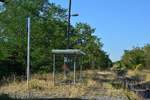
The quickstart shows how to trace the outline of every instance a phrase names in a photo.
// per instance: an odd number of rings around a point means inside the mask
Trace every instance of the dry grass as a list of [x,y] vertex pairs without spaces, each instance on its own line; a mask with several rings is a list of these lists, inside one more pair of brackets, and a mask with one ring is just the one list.
[[[110,83],[105,83],[99,82],[95,80],[93,80],[93,77],[98,77],[96,76],[100,74],[101,73],[97,71],[93,71],[87,70],[89,71],[84,72],[83,77],[84,77],[84,81],[76,84],[77,85],[65,84],[58,84],[54,86],[53,82],[52,81],[52,76],[51,74],[35,75],[32,76],[32,80],[28,83],[30,84],[29,87],[30,92],[33,97],[46,97],[59,98],[63,97],[63,98],[67,97],[68,98],[85,97],[92,98],[96,96],[126,96],[126,92],[123,91],[125,90],[120,89],[116,89],[112,87]],[[0,93],[14,95],[18,97],[20,97],[27,96],[28,94],[27,84],[26,81],[17,82],[17,81],[15,82],[11,82],[13,83],[6,84],[0,87]],[[61,74],[60,76],[62,76]],[[110,76],[112,76],[111,74]]]
[[145,82],[146,81],[150,81],[150,70],[139,70],[135,71],[133,70],[129,70],[127,74],[129,76],[133,76],[137,75],[143,78]]
[[[58,97],[73,97],[82,96],[84,94],[85,88],[84,86],[79,84],[75,85],[59,85],[55,86],[50,82],[44,80],[40,80],[34,79],[30,81],[29,90],[35,95],[33,96],[37,96],[41,97],[43,96]],[[24,81],[25,82],[17,83],[13,83],[6,85],[2,87],[1,87],[0,91],[4,93],[10,94],[14,94],[14,96],[17,92],[18,94],[18,96],[25,95],[27,95],[28,91],[26,82]]]
[[150,70],[143,70],[142,74],[143,72],[145,76],[145,81],[150,81]]

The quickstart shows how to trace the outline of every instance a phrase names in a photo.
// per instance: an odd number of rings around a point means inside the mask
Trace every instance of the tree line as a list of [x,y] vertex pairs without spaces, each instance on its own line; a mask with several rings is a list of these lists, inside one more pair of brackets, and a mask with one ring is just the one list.
[[150,69],[150,44],[146,44],[145,46],[141,47],[134,47],[130,50],[125,50],[123,55],[120,61],[115,62],[113,66],[114,69],[125,71],[129,69],[132,70],[139,70],[146,69]]
[[[31,16],[31,66],[32,72],[36,73],[41,72],[50,72],[52,69],[52,56],[51,49],[65,49],[67,44],[66,38],[67,28],[67,9],[53,3],[51,3],[46,0],[6,0],[7,3],[0,6],[4,8],[0,12],[0,68],[0,77],[5,76],[12,74],[25,74],[26,68],[27,43],[26,20],[27,16]],[[111,67],[112,63],[109,56],[106,52],[102,50],[103,44],[101,41],[101,39],[94,35],[95,31],[95,28],[93,28],[87,23],[78,22],[75,26],[71,25],[70,48],[75,49],[80,49],[86,53],[83,64],[86,68],[95,69],[105,69]]]

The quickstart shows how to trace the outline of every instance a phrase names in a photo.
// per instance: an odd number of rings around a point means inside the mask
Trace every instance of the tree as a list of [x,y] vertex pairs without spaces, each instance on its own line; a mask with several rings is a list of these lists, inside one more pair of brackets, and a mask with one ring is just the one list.
[[[43,0],[8,0],[7,5],[6,3],[5,8],[6,9],[4,12],[0,13],[0,21],[1,19],[0,26],[0,35],[8,38],[8,42],[4,43],[0,42],[0,62],[1,62],[3,66],[7,66],[8,63],[10,63],[10,67],[14,65],[14,69],[16,68],[15,66],[18,65],[21,69],[23,68],[25,73],[26,59],[26,46],[27,36],[26,27],[26,22],[25,20],[27,16],[31,16],[31,58],[32,62],[31,63],[32,68],[31,66],[33,72],[37,72],[41,70],[42,69],[44,69],[44,71],[50,71],[51,60],[51,50],[54,48],[64,48],[65,43],[64,39],[67,27],[67,23],[65,19],[66,15],[66,9],[59,7],[61,6],[56,6],[55,4],[46,2]],[[8,62],[6,63],[4,65],[4,62]]]
[[92,34],[96,31],[95,30],[94,28],[91,28],[91,26],[85,23],[77,23],[74,30],[74,33],[71,40],[73,41],[71,42],[75,42],[75,41],[79,40],[82,42],[76,45],[74,45],[74,48],[78,48],[82,50],[86,53],[85,60],[84,64],[90,68],[96,69],[95,68],[99,69],[102,68],[107,68],[111,66],[111,60],[110,60],[108,55],[102,50],[103,43],[100,40],[100,38],[98,38]]
[[115,62],[114,63],[112,69],[114,71],[117,73],[117,76],[125,76],[125,75],[127,71],[127,69],[123,62],[119,61]]
[[[4,11],[0,13],[0,35],[5,37],[9,40],[4,43],[4,42],[0,41],[0,66],[3,66],[4,70],[5,69],[7,65],[7,69],[9,69],[9,67],[13,68],[12,71],[7,71],[7,73],[9,72],[16,73],[21,72],[25,72],[26,66],[26,55],[27,51],[26,49],[27,43],[26,20],[25,20],[29,15],[31,18],[31,70],[36,73],[39,72],[48,72],[52,70],[52,57],[51,50],[54,49],[65,49],[66,47],[67,19],[66,21],[67,10],[58,5],[53,4],[55,3],[50,3],[46,0],[6,0],[5,9]],[[101,43],[100,39],[93,35],[95,31],[90,25],[82,23],[78,23],[75,27],[71,25],[72,29],[72,32],[74,32],[74,34],[72,34],[71,39],[72,48],[78,48],[82,50],[87,53],[87,56],[85,56],[85,60],[84,64],[94,68],[105,66],[105,67],[109,66],[111,61],[110,61],[109,57],[102,49],[103,44]],[[58,62],[59,63],[62,61]]]
[[141,48],[137,47],[135,48],[134,48],[131,50],[125,50],[123,57],[122,55],[122,60],[121,60],[125,65],[127,68],[133,69],[137,68],[135,67],[140,64],[144,66],[144,52]]
[[148,44],[143,47],[144,53],[144,57],[145,67],[150,68],[150,44]]

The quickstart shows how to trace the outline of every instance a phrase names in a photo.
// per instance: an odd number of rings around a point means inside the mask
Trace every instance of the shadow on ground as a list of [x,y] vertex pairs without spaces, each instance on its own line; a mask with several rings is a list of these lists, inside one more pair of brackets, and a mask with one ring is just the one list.
[[15,100],[13,99],[6,94],[1,94],[0,96],[0,100]]
[[30,98],[22,99],[18,98],[18,99],[10,97],[9,95],[5,94],[1,94],[0,96],[0,100],[88,100],[86,99],[73,98],[38,98],[30,99],[32,98],[28,99]]

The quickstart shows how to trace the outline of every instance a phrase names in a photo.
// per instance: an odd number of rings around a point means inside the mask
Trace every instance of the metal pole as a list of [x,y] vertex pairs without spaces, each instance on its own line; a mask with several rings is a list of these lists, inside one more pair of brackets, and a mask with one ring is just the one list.
[[55,86],[55,54],[53,54],[53,83]]
[[82,63],[83,57],[81,57],[80,66],[80,80],[82,80]]
[[76,82],[76,56],[74,56],[74,85]]
[[72,0],[69,0],[69,7],[68,18],[68,22],[67,35],[67,49],[69,49],[70,41],[69,36],[70,38],[69,34],[70,36],[71,24],[70,20],[71,18],[71,10]]
[[[71,20],[71,10],[72,0],[69,0],[69,7],[68,16],[68,20],[67,33],[67,47],[65,48],[69,49],[70,47],[69,48],[70,44],[70,38],[69,40],[70,36],[71,24],[70,18]],[[66,56],[67,62],[69,58],[67,57],[69,56]],[[64,75],[65,77],[67,76],[65,75]],[[64,58],[65,60],[65,57]],[[64,62],[65,62],[65,61],[64,60]]]
[[27,85],[29,89],[29,85],[30,75],[30,17],[28,17],[27,20],[27,30],[28,34],[27,47]]
[[[65,67],[64,69],[64,80],[68,79],[67,78],[67,73]],[[64,64],[66,67],[66,63],[68,60],[68,58],[66,57],[64,57]]]

